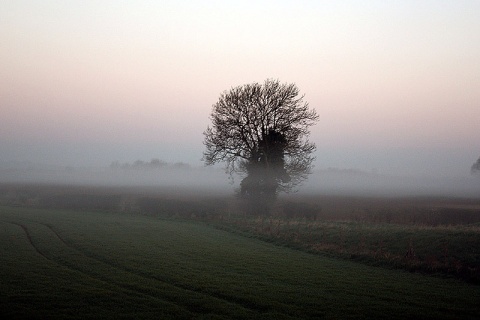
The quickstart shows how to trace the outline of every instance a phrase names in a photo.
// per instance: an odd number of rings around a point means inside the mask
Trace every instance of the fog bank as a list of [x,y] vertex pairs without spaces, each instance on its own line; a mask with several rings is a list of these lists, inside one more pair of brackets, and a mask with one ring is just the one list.
[[[214,191],[220,194],[233,194],[240,184],[241,177],[234,177],[233,182],[221,167],[191,167],[183,163],[171,164],[162,163],[162,166],[152,167],[147,162],[145,166],[132,165],[101,167],[71,167],[49,166],[27,163],[9,162],[11,163],[0,163],[0,183],[87,185],[140,187],[144,186],[200,189]],[[315,170],[302,185],[297,188],[296,192],[303,194],[328,194],[370,196],[442,196],[465,197],[480,197],[480,175],[470,175],[451,177],[419,176],[399,176],[374,173],[351,169],[328,168]]]
[[331,169],[318,170],[311,174],[308,179],[300,189],[299,192],[304,193],[314,193],[348,195],[383,196],[441,196],[464,197],[480,197],[480,175],[449,176],[413,175],[392,175],[372,173],[350,169]]

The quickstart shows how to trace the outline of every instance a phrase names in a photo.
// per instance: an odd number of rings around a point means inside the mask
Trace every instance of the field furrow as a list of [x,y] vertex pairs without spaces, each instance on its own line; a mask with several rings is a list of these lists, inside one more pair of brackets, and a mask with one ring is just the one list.
[[236,319],[255,318],[259,319],[368,318],[433,318],[438,319],[479,318],[480,287],[452,279],[445,279],[369,266],[344,260],[324,257],[272,244],[245,234],[236,234],[194,221],[183,221],[127,214],[0,207],[0,262],[3,266],[0,272],[0,314],[11,318],[19,314],[24,318],[33,317],[53,318],[55,312],[66,318],[201,318]]
[[[123,272],[132,276],[138,277],[148,281],[157,281],[165,285],[175,287],[175,288],[204,296],[222,300],[230,304],[234,304],[246,309],[249,309],[259,311],[264,311],[265,308],[250,301],[231,296],[213,292],[203,291],[202,288],[197,287],[178,282],[173,282],[161,277],[161,275],[150,275],[137,269],[129,268],[118,263],[115,263],[108,259],[73,246],[66,242],[57,232],[51,224],[42,224],[52,231],[58,240],[73,251],[77,251],[84,255],[88,259],[96,260],[98,263],[107,265],[117,272]],[[172,302],[178,302],[177,300],[167,296],[166,298],[172,300]],[[137,287],[136,290],[140,293],[142,290]]]
[[[169,282],[157,276],[150,276],[131,268],[125,267],[108,259],[87,252],[70,245],[60,236],[50,224],[37,223],[52,232],[46,235],[53,241],[48,241],[48,248],[42,248],[42,244],[35,243],[34,236],[24,224],[18,224],[24,231],[30,243],[37,253],[51,262],[106,284],[114,290],[129,296],[136,296],[140,298],[146,298],[169,303],[193,313],[209,313],[213,310],[208,305],[213,304],[217,306],[217,310],[227,314],[238,308],[247,310],[236,310],[240,314],[253,310],[260,310],[253,305],[248,305],[248,302],[236,301],[233,297],[222,296],[180,283]],[[51,250],[54,246],[56,250]]]

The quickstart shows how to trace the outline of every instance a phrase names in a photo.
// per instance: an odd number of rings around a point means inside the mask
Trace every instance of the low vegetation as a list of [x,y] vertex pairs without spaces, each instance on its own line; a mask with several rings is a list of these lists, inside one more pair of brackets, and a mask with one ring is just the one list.
[[356,222],[313,222],[301,220],[264,219],[259,218],[254,219],[230,221],[230,224],[223,223],[220,228],[234,232],[238,232],[274,243],[315,253],[359,261],[372,265],[388,266],[426,273],[449,275],[454,276],[473,283],[480,283],[480,226],[446,226],[436,227],[383,224],[374,225]]
[[232,198],[182,190],[181,197],[170,190],[37,186],[0,186],[0,298],[0,314],[9,318],[262,318],[293,318],[480,318],[479,298],[480,230],[477,200],[455,199],[381,199],[321,197],[281,198],[271,217],[252,217]]

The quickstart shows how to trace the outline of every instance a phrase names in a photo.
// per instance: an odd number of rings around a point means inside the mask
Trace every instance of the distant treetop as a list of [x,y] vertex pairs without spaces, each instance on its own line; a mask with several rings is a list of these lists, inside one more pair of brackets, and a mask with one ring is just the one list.
[[121,169],[125,170],[129,169],[140,170],[146,170],[166,168],[168,167],[180,169],[185,169],[190,168],[190,165],[182,162],[168,163],[165,161],[154,158],[150,162],[146,162],[141,160],[136,160],[131,164],[127,162],[125,163],[121,163],[118,161],[114,161],[108,166],[112,169]]
[[480,158],[472,165],[471,170],[471,172],[472,174],[480,171]]

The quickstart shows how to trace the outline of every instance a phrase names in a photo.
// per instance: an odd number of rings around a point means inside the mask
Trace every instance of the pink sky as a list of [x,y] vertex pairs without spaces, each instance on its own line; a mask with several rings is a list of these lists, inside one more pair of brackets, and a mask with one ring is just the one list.
[[296,83],[320,118],[318,125],[312,129],[311,139],[317,144],[317,168],[342,167],[418,173],[440,170],[454,174],[468,174],[470,165],[480,156],[478,129],[480,118],[480,1],[371,1],[366,4],[354,1],[268,1],[264,2],[194,1],[7,1],[0,3],[0,161],[32,161],[71,165],[107,165],[113,160],[126,161],[156,158],[201,164],[203,131],[209,123],[209,114],[220,93],[236,85],[273,78]]

